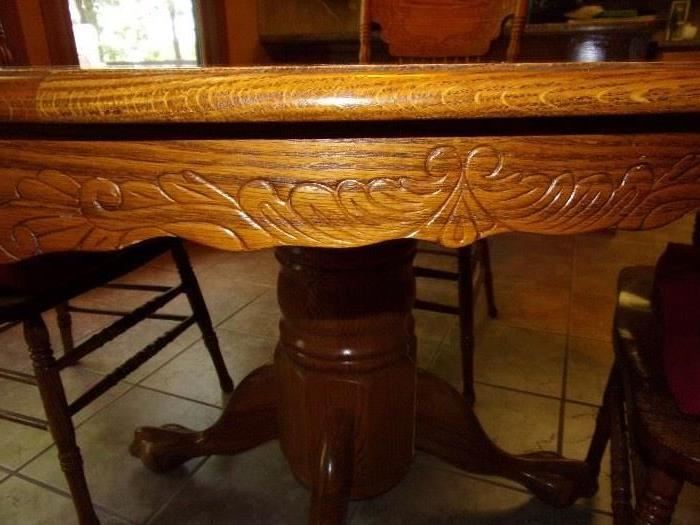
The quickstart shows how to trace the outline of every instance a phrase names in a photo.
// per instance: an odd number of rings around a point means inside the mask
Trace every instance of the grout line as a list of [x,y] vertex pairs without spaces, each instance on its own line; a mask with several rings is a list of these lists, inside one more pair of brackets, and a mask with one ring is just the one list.
[[555,401],[559,401],[562,399],[556,395],[539,393],[508,386],[495,384],[479,380],[475,380],[474,383],[480,385],[503,390],[516,393],[533,396],[550,400]]
[[[58,495],[65,497],[72,502],[72,497],[69,492],[64,491],[64,490],[42,481],[28,476],[18,472],[13,475],[15,477],[43,489]],[[108,508],[94,502],[93,499],[93,505],[95,509],[130,524],[137,525],[133,521]]]
[[[122,394],[116,395],[114,399],[105,404],[106,405],[97,410],[92,414],[88,416],[82,421],[77,423],[75,421],[73,424],[77,434],[76,439],[79,443],[80,437],[77,433],[78,429],[109,407],[134,389],[135,385],[126,384],[127,388]],[[21,464],[14,472],[14,473],[19,475],[21,471],[34,461],[51,449],[55,447],[55,442],[52,440],[51,444],[42,449],[28,460]],[[46,431],[49,436],[51,434],[47,431]]]
[[152,512],[142,523],[144,525],[148,525],[152,523],[185,489],[189,483],[194,477],[196,473],[200,471],[212,456],[207,456],[202,458],[189,474],[165,501],[165,502]]
[[565,400],[567,404],[573,404],[590,408],[598,409],[602,406],[599,404],[589,402],[570,399],[565,399]]
[[565,429],[566,412],[568,381],[568,376],[570,353],[570,337],[572,316],[574,292],[574,281],[576,273],[576,260],[578,252],[578,236],[574,236],[573,241],[573,246],[570,263],[571,272],[571,276],[569,284],[569,299],[567,307],[567,325],[565,346],[563,359],[561,389],[558,426],[557,431],[557,453],[563,456]]
[[143,390],[145,390],[172,397],[182,400],[194,403],[222,411],[224,407],[196,399],[187,397],[182,395],[166,391],[140,384],[138,384],[133,387]]

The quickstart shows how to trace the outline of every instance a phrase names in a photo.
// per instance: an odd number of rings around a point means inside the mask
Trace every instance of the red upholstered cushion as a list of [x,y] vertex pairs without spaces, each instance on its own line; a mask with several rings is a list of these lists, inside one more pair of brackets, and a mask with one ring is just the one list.
[[671,392],[680,410],[687,414],[700,415],[700,249],[691,246],[671,243],[657,263],[654,285],[654,309],[658,316],[661,326],[663,359],[666,379]]

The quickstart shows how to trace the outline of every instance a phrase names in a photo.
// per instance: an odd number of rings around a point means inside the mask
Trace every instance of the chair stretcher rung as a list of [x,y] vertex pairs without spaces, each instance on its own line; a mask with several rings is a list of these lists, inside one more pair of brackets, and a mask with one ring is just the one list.
[[457,281],[459,277],[458,273],[453,272],[422,267],[414,267],[414,273],[415,277],[419,277],[453,281]]
[[160,309],[180,294],[183,290],[183,286],[179,285],[170,289],[166,292],[154,298],[135,309],[127,315],[119,319],[85,341],[57,360],[56,364],[61,369],[74,364],[87,355],[88,355],[120,335]]
[[2,409],[0,409],[0,419],[9,421],[36,428],[43,430],[48,430],[48,423],[44,420],[30,416]]
[[163,285],[133,284],[127,283],[109,283],[101,286],[102,288],[119,289],[124,290],[141,291],[164,292],[170,290],[173,286]]
[[459,315],[460,312],[458,306],[448,305],[421,300],[415,300],[414,305],[415,309],[431,311],[438,313],[442,313],[455,315]]
[[98,397],[107,391],[154,356],[168,344],[181,334],[188,328],[195,323],[195,316],[192,315],[145,347],[118,367],[70,404],[69,409],[71,415],[75,414]]
[[6,369],[0,369],[0,378],[23,383],[31,385],[35,385],[37,384],[35,376],[22,372]]
[[[69,312],[119,317],[123,317],[130,314],[132,312],[125,311],[91,308],[69,305],[68,308]],[[155,313],[146,317],[149,319],[176,321],[181,321],[187,319],[188,315],[174,314],[162,314]]]

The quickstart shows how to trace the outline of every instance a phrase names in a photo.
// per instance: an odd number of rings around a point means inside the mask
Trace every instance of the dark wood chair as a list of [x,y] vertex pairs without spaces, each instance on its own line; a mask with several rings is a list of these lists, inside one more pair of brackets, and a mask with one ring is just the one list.
[[676,501],[685,481],[700,485],[700,418],[682,414],[677,408],[665,381],[657,327],[651,304],[654,267],[626,267],[620,274],[618,286],[618,298],[613,331],[615,359],[589,451],[587,461],[595,473],[599,473],[601,460],[609,440],[611,448],[612,506],[615,525],[638,524],[670,524]]
[[[233,383],[227,371],[206,305],[182,242],[173,238],[164,238],[142,243],[118,252],[49,254],[10,265],[0,266],[0,322],[7,326],[22,323],[35,374],[0,369],[0,377],[38,386],[48,421],[0,409],[0,418],[51,431],[57,447],[60,463],[66,477],[81,525],[98,523],[84,474],[81,456],[76,440],[72,417],[160,351],[192,325],[197,324],[214,365],[222,389],[227,392],[233,391]],[[106,376],[72,402],[68,402],[59,373],[147,318],[173,321],[177,323]],[[69,304],[72,299],[90,290],[103,286],[116,290],[132,290],[154,292],[155,296],[131,312],[76,307]],[[172,255],[180,277],[180,284],[173,286],[110,283],[168,252]],[[71,328],[71,311],[116,316],[117,320],[79,344],[74,346]],[[53,308],[57,309],[57,317],[65,352],[58,358],[54,354],[42,313]],[[192,310],[192,315],[174,315],[157,312],[184,293]]]
[[[378,28],[380,37],[388,46],[387,58],[403,63],[416,62],[467,62],[475,60],[489,52],[492,44],[502,33],[505,22],[512,20],[509,43],[505,60],[514,61],[518,55],[527,12],[528,0],[506,0],[495,2],[475,0],[363,0],[361,12],[360,43],[360,64],[384,61],[373,59],[372,28]],[[452,251],[435,249],[418,251],[457,258],[457,272],[417,266],[413,269],[415,277],[458,282],[458,306],[417,299],[414,306],[418,309],[460,316],[460,348],[462,356],[463,393],[466,400],[472,404],[475,398],[474,387],[474,274],[479,275],[485,290],[489,317],[494,318],[498,315],[495,303],[489,245],[486,239],[477,239],[474,244]]]

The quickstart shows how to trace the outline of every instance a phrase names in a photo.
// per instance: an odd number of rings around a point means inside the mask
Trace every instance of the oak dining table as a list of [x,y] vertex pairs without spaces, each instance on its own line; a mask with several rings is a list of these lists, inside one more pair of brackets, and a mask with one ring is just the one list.
[[370,498],[393,488],[406,474],[417,450],[432,454],[462,470],[512,479],[549,504],[563,507],[597,491],[597,465],[547,452],[513,455],[493,444],[461,394],[443,380],[417,367],[412,305],[415,291],[412,262],[419,239],[455,248],[503,232],[570,234],[607,229],[641,230],[663,226],[700,207],[700,63],[602,63],[596,64],[508,64],[286,67],[143,70],[0,69],[0,261],[9,263],[49,252],[115,250],[157,236],[175,236],[222,250],[245,251],[274,247],[279,264],[278,298],[282,314],[273,364],[256,369],[239,384],[216,424],[202,431],[172,425],[137,429],[129,451],[151,469],[163,472],[197,456],[238,453],[278,438],[293,475],[311,490],[310,524],[342,524],[350,498]]

